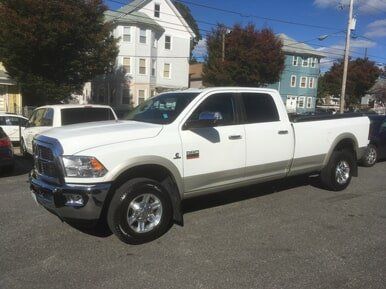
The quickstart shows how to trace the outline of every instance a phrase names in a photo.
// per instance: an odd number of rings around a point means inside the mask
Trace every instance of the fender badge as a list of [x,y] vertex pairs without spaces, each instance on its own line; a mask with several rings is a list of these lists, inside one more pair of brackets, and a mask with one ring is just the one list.
[[181,157],[179,153],[175,153],[175,155],[173,159],[181,159]]
[[194,159],[199,158],[199,150],[195,150],[193,151],[187,151],[186,155],[187,159]]

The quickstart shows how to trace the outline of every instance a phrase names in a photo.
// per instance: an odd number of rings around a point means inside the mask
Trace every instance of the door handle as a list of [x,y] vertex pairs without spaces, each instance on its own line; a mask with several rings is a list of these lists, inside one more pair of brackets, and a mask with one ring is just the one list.
[[279,135],[283,135],[288,134],[288,130],[279,130],[278,133]]
[[227,138],[230,140],[233,140],[242,139],[242,136],[240,135],[231,135]]

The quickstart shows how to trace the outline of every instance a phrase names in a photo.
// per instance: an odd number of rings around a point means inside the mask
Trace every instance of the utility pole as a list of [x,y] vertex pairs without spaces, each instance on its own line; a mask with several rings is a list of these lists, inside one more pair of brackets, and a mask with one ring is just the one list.
[[225,57],[225,39],[226,29],[224,29],[226,28],[222,29],[222,60],[224,63]]
[[341,94],[340,101],[340,114],[344,113],[345,101],[346,86],[347,80],[348,64],[349,58],[350,44],[351,30],[353,30],[355,25],[355,21],[353,18],[353,4],[354,0],[350,0],[349,15],[346,38],[345,52],[344,59],[344,66],[342,84]]

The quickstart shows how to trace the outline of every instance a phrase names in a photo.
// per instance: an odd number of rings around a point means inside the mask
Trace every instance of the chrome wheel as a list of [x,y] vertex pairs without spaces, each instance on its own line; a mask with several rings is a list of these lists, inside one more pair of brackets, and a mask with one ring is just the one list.
[[148,193],[146,194],[142,194],[133,199],[130,203],[128,208],[127,217],[127,221],[130,228],[137,233],[144,233],[152,231],[156,227],[160,224],[163,210],[161,200],[153,194]]
[[347,161],[343,160],[341,160],[337,165],[335,171],[335,178],[338,184],[342,185],[347,183],[350,177],[350,167]]
[[375,148],[373,147],[369,147],[367,152],[366,159],[367,164],[372,165],[374,165],[377,159],[377,152]]

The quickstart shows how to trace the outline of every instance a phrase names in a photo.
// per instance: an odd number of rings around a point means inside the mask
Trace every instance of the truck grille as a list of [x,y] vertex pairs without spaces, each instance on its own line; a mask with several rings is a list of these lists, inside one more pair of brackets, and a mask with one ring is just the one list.
[[39,174],[53,178],[57,178],[58,176],[57,166],[56,165],[54,156],[52,151],[50,148],[36,144],[34,146],[34,156],[35,168]]

